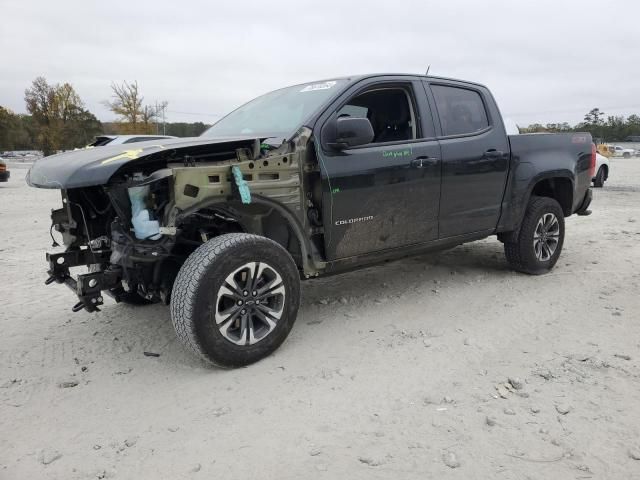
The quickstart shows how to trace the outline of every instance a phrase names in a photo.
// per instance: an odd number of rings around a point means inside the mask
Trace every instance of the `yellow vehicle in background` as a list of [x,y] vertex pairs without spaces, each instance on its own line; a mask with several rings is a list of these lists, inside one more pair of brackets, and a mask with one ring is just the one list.
[[614,146],[609,144],[602,143],[598,143],[597,142],[596,147],[597,152],[604,156],[608,158],[612,157],[614,154]]

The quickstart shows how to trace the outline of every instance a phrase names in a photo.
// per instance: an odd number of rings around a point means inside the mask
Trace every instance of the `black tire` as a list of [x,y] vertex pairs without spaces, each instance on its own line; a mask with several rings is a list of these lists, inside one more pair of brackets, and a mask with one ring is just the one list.
[[606,177],[605,169],[601,166],[598,171],[594,180],[594,187],[601,188],[603,187]]
[[[143,297],[137,292],[137,284],[131,288],[131,291],[127,291],[122,287],[115,288],[110,290],[111,294],[118,298],[118,301],[129,305],[140,306],[149,305],[155,303]],[[89,265],[89,272],[95,272],[100,271],[103,267],[98,264]]]
[[[244,366],[255,362],[269,355],[281,345],[288,335],[296,319],[300,298],[300,276],[292,257],[282,246],[267,238],[243,233],[232,233],[216,237],[202,245],[189,256],[179,271],[174,284],[171,297],[171,318],[178,337],[183,343],[206,361],[220,367],[228,368]],[[264,317],[267,299],[260,306],[260,289],[269,292],[276,283],[284,287],[281,299],[277,299],[280,318],[268,317],[275,326],[268,327],[257,315]],[[255,278],[260,276],[262,265],[266,266],[263,271],[271,273],[274,283],[261,283],[259,289],[254,286],[263,281],[259,277],[253,287],[244,286],[236,289],[239,294],[233,297],[223,294],[223,285],[231,286],[230,279],[238,288],[241,282],[250,282],[241,276],[250,273]],[[238,298],[242,301],[240,295],[244,295],[246,303],[243,307],[236,307],[236,300],[232,300],[228,307],[220,311],[222,302]],[[253,344],[249,344],[249,339],[260,329],[269,331]],[[233,309],[237,313],[227,315],[230,320],[215,321]],[[250,313],[242,315],[238,313],[237,308],[247,309]],[[238,332],[235,341],[228,332]],[[255,270],[246,267],[255,262]],[[232,274],[241,275],[237,280]],[[232,341],[243,342],[242,346]],[[247,292],[255,288],[255,292]]]
[[[505,255],[510,266],[517,271],[534,275],[539,275],[549,272],[555,265],[562,250],[565,235],[564,216],[562,209],[558,202],[553,198],[532,196],[527,207],[522,224],[515,241],[505,241],[504,245]],[[557,220],[557,237],[554,230],[553,235],[548,234],[549,238],[557,238],[554,251],[547,250],[539,257],[534,244],[534,237],[540,221],[548,214],[554,215]],[[549,258],[545,258],[545,253],[550,253]]]
[[626,152],[623,154],[623,158],[629,158],[631,157],[630,153]]

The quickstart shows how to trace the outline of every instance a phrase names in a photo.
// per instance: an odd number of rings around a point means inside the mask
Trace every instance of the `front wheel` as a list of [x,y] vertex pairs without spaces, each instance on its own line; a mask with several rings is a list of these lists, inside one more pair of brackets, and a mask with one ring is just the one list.
[[565,232],[564,215],[561,207],[555,199],[544,197],[533,196],[529,203],[519,232],[515,240],[504,243],[505,254],[508,262],[513,269],[525,273],[537,275],[549,272],[555,265],[560,255],[563,245]]
[[626,152],[622,155],[624,156],[622,157],[627,159],[631,157],[631,154],[628,152]]
[[269,355],[279,347],[288,335],[296,319],[300,296],[300,276],[291,255],[279,244],[269,239],[251,234],[233,233],[216,237],[202,245],[189,256],[177,275],[171,295],[171,318],[178,337],[184,344],[208,362],[221,367],[239,367],[253,363]]

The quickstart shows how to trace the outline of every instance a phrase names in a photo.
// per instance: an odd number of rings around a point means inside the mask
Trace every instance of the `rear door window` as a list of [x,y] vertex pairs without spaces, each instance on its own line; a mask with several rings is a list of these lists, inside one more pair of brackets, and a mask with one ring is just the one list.
[[489,126],[488,116],[481,95],[476,91],[471,89],[440,85],[432,85],[431,87],[435,100],[444,136],[470,134],[484,130]]

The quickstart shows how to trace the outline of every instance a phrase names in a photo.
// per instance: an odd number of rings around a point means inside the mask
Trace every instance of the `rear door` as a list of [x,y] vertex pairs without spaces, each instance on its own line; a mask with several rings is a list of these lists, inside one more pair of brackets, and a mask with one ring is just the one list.
[[435,104],[439,120],[437,127],[442,155],[442,175],[439,223],[439,239],[459,235],[495,229],[499,218],[509,165],[509,144],[499,112],[491,95],[485,87],[459,82],[439,81],[426,79],[427,93]]
[[323,183],[323,203],[326,256],[331,260],[435,240],[438,236],[437,220],[440,192],[440,147],[435,137],[434,125],[424,89],[419,80],[386,78],[362,81],[340,97],[324,118],[325,122],[333,116],[363,116],[371,121],[375,137],[370,144],[338,151],[323,146],[318,153]]

